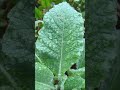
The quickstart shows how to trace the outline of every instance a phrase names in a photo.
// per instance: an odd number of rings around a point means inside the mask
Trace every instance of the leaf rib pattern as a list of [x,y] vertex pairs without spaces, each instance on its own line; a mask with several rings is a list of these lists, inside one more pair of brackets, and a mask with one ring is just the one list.
[[43,63],[55,74],[53,75],[59,76],[60,74],[60,76],[64,75],[65,72],[75,63],[81,58],[81,52],[83,47],[84,49],[84,44],[82,44],[84,40],[84,19],[82,18],[82,14],[79,13],[72,8],[68,3],[64,2],[57,5],[56,5],[50,10],[45,15],[43,19],[44,23],[44,27],[39,31],[39,36],[36,42],[36,48],[39,52],[38,55]]

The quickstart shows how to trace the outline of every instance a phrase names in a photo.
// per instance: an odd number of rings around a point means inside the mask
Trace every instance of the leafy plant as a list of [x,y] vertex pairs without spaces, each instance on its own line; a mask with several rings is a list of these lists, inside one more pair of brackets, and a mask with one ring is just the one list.
[[[56,5],[46,13],[43,19],[44,24],[42,28],[38,33],[39,35],[36,42],[36,49],[35,53],[36,59],[35,72],[36,76],[35,79],[35,84],[36,90],[84,90],[85,88],[85,72],[84,57],[85,49],[84,44],[85,46],[84,33],[84,20],[81,13],[79,13],[66,2],[59,3],[61,4]],[[76,68],[70,68],[74,65],[76,65]]]

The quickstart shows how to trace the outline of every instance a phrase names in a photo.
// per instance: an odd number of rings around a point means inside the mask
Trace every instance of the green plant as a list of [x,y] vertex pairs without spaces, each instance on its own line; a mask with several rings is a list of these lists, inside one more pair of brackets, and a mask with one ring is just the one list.
[[[59,3],[61,4],[56,5],[51,9],[44,15],[43,22],[44,24],[42,28],[38,33],[39,35],[36,42],[36,49],[35,54],[36,58],[35,71],[35,86],[36,90],[84,90],[85,88],[85,72],[84,57],[85,49],[84,30],[84,20],[81,13],[79,13],[75,10],[66,2]],[[75,65],[75,68],[72,68],[73,65]]]

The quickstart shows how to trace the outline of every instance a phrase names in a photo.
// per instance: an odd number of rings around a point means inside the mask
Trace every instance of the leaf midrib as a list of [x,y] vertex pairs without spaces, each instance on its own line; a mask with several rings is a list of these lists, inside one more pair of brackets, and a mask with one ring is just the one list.
[[64,23],[63,25],[62,33],[61,40],[61,49],[60,53],[61,51],[60,56],[60,61],[59,68],[58,79],[61,79],[61,71],[63,58],[63,48],[64,44],[63,46],[64,42],[64,38],[63,40],[64,36],[64,32],[63,34],[64,30]]

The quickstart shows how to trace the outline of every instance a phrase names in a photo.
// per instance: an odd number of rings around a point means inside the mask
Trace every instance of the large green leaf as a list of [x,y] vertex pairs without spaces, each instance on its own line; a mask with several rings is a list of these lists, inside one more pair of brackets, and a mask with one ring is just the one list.
[[36,62],[35,67],[35,90],[49,90],[53,89],[54,90],[53,81],[53,77],[54,77],[52,72],[46,67],[38,62]]
[[54,6],[50,11],[46,13],[43,20],[44,22],[44,26],[39,32],[39,36],[36,42],[36,54],[47,67],[51,69],[56,76],[60,76],[64,74],[72,65],[80,60],[81,56],[81,52],[83,51],[84,47],[84,37],[83,39],[84,33],[84,19],[82,18],[82,14],[81,14],[76,11],[66,2],[63,2],[59,4]]

